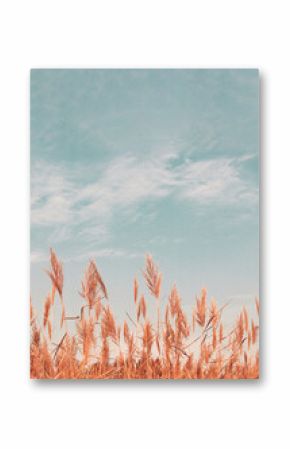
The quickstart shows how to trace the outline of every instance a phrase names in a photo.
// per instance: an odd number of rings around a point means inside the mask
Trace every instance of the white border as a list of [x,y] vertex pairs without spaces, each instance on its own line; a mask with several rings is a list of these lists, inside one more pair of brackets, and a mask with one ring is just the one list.
[[[94,445],[102,447],[188,447],[243,448],[271,446],[286,447],[288,440],[288,411],[290,363],[288,326],[290,317],[289,276],[289,109],[289,16],[287,1],[266,2],[240,1],[151,1],[87,1],[12,1],[2,4],[0,13],[1,81],[0,109],[1,113],[1,271],[1,368],[0,372],[2,423],[1,439],[2,447],[25,447],[36,448],[67,447],[71,449]],[[263,316],[262,321],[262,379],[257,382],[126,382],[121,383],[73,382],[46,383],[28,381],[28,336],[27,321],[29,286],[28,260],[29,206],[29,172],[28,99],[29,69],[33,67],[256,67],[260,69],[262,84],[262,146],[261,271]]]

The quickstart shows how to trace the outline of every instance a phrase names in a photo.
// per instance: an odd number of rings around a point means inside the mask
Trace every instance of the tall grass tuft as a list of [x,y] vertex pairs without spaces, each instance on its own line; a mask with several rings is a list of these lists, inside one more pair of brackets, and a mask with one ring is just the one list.
[[[136,277],[133,282],[133,298],[132,305],[135,309],[135,318],[128,315],[128,319],[118,325],[108,299],[107,289],[94,261],[90,261],[81,284],[80,294],[85,302],[80,305],[80,313],[76,316],[67,315],[64,304],[63,291],[64,278],[62,265],[55,252],[51,249],[50,258],[50,268],[47,272],[51,281],[51,289],[44,302],[43,315],[39,321],[32,305],[30,307],[30,325],[31,331],[30,354],[30,376],[35,379],[255,379],[259,377],[259,300],[255,298],[256,318],[250,318],[247,309],[243,307],[232,326],[224,324],[222,317],[225,306],[219,308],[215,300],[208,301],[206,289],[202,289],[200,297],[196,298],[189,316],[185,313],[177,287],[173,286],[166,299],[160,308],[162,275],[151,256],[147,256],[143,273],[145,283],[150,294],[156,302],[156,319],[150,317],[146,306],[150,299],[146,300]],[[56,292],[59,297],[61,305],[61,320],[55,320],[54,307]],[[68,330],[67,321],[74,321],[73,330]]]

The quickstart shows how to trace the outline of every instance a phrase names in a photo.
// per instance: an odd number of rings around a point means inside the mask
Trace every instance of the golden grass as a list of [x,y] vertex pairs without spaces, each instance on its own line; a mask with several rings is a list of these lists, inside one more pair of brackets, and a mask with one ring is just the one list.
[[[177,288],[173,287],[169,294],[167,303],[163,305],[161,314],[160,299],[162,275],[150,256],[146,256],[146,264],[143,275],[151,297],[146,301],[144,294],[139,294],[139,283],[135,277],[133,284],[133,302],[135,309],[135,317],[128,316],[129,323],[125,320],[120,326],[116,321],[108,300],[106,287],[94,261],[90,261],[83,280],[80,294],[85,302],[80,308],[79,316],[66,316],[63,295],[63,268],[54,251],[51,250],[51,269],[47,272],[51,281],[51,291],[45,300],[42,320],[39,322],[31,304],[30,327],[31,325],[30,366],[30,378],[39,379],[224,379],[254,379],[259,377],[258,320],[250,319],[244,306],[230,329],[226,328],[222,321],[223,307],[219,308],[213,298],[209,304],[206,290],[202,289],[201,295],[192,306],[192,312],[190,318],[185,314]],[[147,310],[147,301],[156,301],[156,320],[150,320]],[[56,293],[59,298],[61,306],[61,321],[53,320]],[[69,320],[75,321],[75,331],[69,332],[67,326]],[[256,299],[256,311],[258,317],[260,300]],[[55,334],[61,335],[58,342],[53,341]]]

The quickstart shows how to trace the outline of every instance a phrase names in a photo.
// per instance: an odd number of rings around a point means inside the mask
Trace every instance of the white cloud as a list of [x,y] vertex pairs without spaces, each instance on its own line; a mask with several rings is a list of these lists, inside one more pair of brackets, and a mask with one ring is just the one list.
[[30,259],[31,263],[38,263],[49,260],[48,259],[48,255],[43,252],[39,251],[32,251],[30,254]]
[[81,220],[86,220],[93,216],[109,217],[114,212],[115,208],[122,209],[135,205],[144,200],[160,198],[168,195],[174,182],[172,174],[168,169],[163,161],[143,160],[139,160],[131,156],[125,156],[114,160],[107,169],[97,181],[84,187],[77,196],[76,201],[80,203],[85,200],[86,206],[79,209],[79,216]]
[[31,223],[34,225],[49,225],[65,223],[71,219],[72,213],[72,200],[74,193],[74,186],[63,169],[54,165],[39,162],[32,165],[31,182]]
[[76,170],[69,170],[63,167],[38,162],[32,166],[32,179],[31,222],[35,227],[46,226],[52,229],[52,241],[59,241],[82,235],[87,241],[94,240],[104,241],[108,235],[110,223],[115,213],[121,213],[131,215],[140,213],[143,202],[157,200],[170,196],[177,201],[196,202],[203,204],[217,203],[227,205],[236,203],[239,207],[244,208],[256,201],[258,192],[240,176],[239,167],[243,161],[239,159],[227,158],[198,161],[184,160],[178,164],[171,151],[168,155],[164,153],[161,158],[138,158],[131,155],[125,155],[114,160],[105,168],[95,172],[95,179],[86,182],[85,169],[81,167]]
[[90,251],[82,252],[76,255],[63,259],[64,262],[75,261],[73,262],[87,261],[91,259],[106,258],[121,258],[126,257],[126,259],[131,258],[143,257],[144,255],[143,253],[131,252],[121,249],[112,248],[108,247],[109,248],[101,248],[94,251]]
[[182,173],[180,173],[180,196],[184,198],[202,203],[213,201],[224,204],[231,203],[242,200],[243,196],[248,192],[249,186],[241,179],[237,168],[234,163],[234,159],[218,159],[216,160],[209,160],[190,163],[186,167],[181,167]]

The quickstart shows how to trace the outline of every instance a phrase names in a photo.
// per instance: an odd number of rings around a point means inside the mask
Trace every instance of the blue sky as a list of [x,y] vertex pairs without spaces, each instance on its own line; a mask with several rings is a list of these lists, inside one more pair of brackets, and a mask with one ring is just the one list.
[[193,299],[203,286],[220,301],[231,299],[237,305],[258,296],[259,219],[258,214],[259,162],[259,75],[257,70],[31,70],[31,293],[35,304],[41,304],[49,286],[49,280],[42,270],[47,267],[49,247],[54,247],[64,264],[66,299],[73,313],[82,301],[77,292],[88,258],[95,258],[106,283],[114,309],[120,312],[130,307],[132,300],[132,282],[136,273],[140,278],[145,253],[151,253],[164,274],[163,295],[175,281],[186,305],[192,304]]

